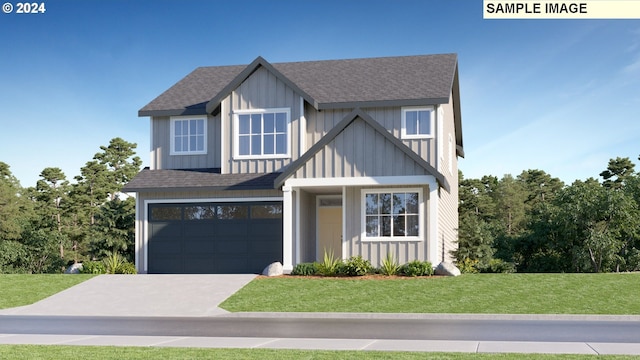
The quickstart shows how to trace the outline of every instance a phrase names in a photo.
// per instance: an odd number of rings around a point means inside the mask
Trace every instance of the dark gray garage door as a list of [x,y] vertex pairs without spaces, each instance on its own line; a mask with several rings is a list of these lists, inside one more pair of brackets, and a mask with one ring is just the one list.
[[260,273],[266,266],[275,261],[282,262],[282,202],[257,202],[243,203],[196,203],[174,204],[149,204],[148,273]]

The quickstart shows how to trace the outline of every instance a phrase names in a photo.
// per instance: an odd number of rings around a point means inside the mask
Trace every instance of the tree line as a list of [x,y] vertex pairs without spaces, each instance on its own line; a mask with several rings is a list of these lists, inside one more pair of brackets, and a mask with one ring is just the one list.
[[121,193],[122,187],[139,172],[142,162],[135,152],[136,144],[114,137],[107,146],[100,146],[100,151],[80,169],[80,175],[74,177],[72,184],[60,168],[50,167],[43,169],[35,186],[23,188],[10,170],[10,165],[0,161],[0,273],[56,273],[75,262],[98,260],[116,254],[132,262],[134,257],[134,237],[135,199]]
[[515,177],[507,174],[500,179],[494,176],[484,176],[479,179],[464,179],[462,172],[459,173],[459,249],[453,253],[461,270],[472,272],[600,272],[640,271],[640,174],[634,170],[635,164],[628,158],[618,157],[609,161],[607,168],[600,173],[601,181],[593,177],[583,180],[578,180],[569,185],[541,170],[527,170]]
[[[508,174],[500,178],[488,175],[478,179],[467,179],[459,172],[459,209],[458,250],[453,253],[460,268],[468,272],[604,272],[640,270],[640,173],[634,170],[635,164],[628,158],[610,159],[606,169],[599,174],[601,181],[595,178],[576,181],[569,185],[541,170],[527,170],[515,177]],[[8,164],[0,161],[0,273],[56,273],[73,263],[101,259],[117,254],[132,262],[134,258],[135,199],[121,194],[122,187],[139,172],[142,162],[135,152],[136,144],[115,137],[88,161],[71,183],[60,168],[52,167],[43,169],[35,186],[23,188],[11,172]]]

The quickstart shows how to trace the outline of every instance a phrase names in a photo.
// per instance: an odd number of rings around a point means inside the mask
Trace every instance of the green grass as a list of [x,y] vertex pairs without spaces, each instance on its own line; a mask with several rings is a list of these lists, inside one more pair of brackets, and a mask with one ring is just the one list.
[[287,277],[257,278],[220,305],[223,309],[234,312],[326,312],[443,313],[518,314],[597,314],[640,315],[640,309],[640,273],[603,274],[468,274],[457,277],[437,277],[410,279],[360,279]]
[[82,274],[67,275],[63,274],[0,274],[0,309],[8,308],[32,304],[36,302],[89,279],[96,275]]
[[531,354],[488,354],[466,353],[435,353],[401,352],[359,351],[326,351],[292,350],[250,349],[209,349],[187,348],[129,347],[86,346],[54,346],[32,345],[0,345],[0,359],[27,360],[43,359],[51,360],[62,359],[127,359],[131,360],[148,359],[264,359],[276,359],[280,360],[297,359],[331,360],[336,359],[396,359],[400,360],[423,359],[461,360],[474,359],[513,359],[517,360],[538,359],[560,360],[601,359],[613,360],[634,358],[630,356],[563,355]]

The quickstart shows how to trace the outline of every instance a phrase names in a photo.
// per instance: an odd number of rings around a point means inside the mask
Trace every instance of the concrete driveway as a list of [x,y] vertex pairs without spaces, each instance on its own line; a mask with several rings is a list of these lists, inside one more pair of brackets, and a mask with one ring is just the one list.
[[239,275],[101,275],[31,305],[15,308],[0,310],[0,314],[25,315],[109,316],[152,316],[165,317],[214,316],[228,313],[218,307],[220,303],[240,289],[257,276],[252,274],[241,274]]

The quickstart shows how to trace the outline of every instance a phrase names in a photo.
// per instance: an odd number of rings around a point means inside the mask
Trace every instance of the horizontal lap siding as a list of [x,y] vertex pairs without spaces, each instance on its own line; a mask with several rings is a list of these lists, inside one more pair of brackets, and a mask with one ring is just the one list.
[[[224,133],[224,145],[223,156],[226,162],[223,166],[223,173],[265,173],[279,171],[299,157],[299,126],[301,97],[283,82],[261,66],[223,101],[223,116],[225,120]],[[234,149],[234,124],[233,111],[238,110],[261,109],[271,109],[274,108],[290,108],[291,123],[289,135],[291,139],[290,146],[291,158],[282,159],[233,159]]]
[[153,146],[151,156],[151,169],[183,169],[206,168],[218,168],[221,166],[220,147],[220,115],[214,117],[209,116],[207,120],[207,155],[170,155],[171,145],[171,124],[170,117],[166,116],[152,118],[152,142]]
[[[439,219],[438,260],[452,262],[454,259],[450,251],[457,249],[458,229],[459,225],[458,210],[458,170],[455,143],[456,136],[455,131],[453,106],[451,101],[443,106],[445,122],[443,124],[443,142],[444,158],[441,170],[451,185],[450,193],[441,188],[440,194],[439,209]],[[452,158],[452,168],[450,173],[449,169],[449,158],[448,139],[450,133],[453,141]]]

